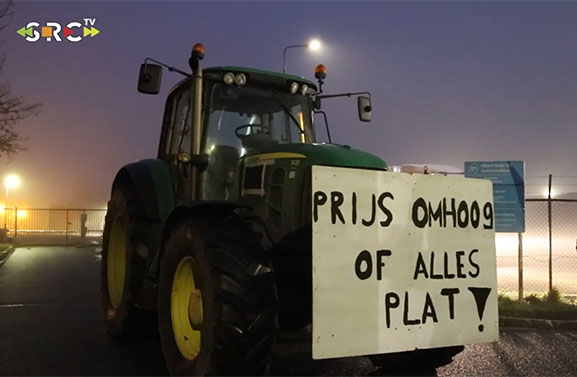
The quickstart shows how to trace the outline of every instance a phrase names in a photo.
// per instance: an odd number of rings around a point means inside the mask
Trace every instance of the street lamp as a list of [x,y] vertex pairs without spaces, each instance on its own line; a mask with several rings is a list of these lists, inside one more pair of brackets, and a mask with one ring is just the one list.
[[8,193],[10,188],[15,188],[19,186],[20,184],[20,180],[18,176],[14,175],[9,175],[4,178],[5,191],[5,206],[4,210],[5,214],[5,229],[7,229],[7,218],[8,198]]
[[286,73],[286,53],[289,48],[307,48],[307,47],[313,51],[317,51],[320,50],[321,46],[321,42],[317,39],[313,39],[306,44],[290,45],[285,47],[283,51],[283,73]]
[[554,198],[557,194],[557,192],[552,188],[546,188],[543,193],[543,195],[547,198]]

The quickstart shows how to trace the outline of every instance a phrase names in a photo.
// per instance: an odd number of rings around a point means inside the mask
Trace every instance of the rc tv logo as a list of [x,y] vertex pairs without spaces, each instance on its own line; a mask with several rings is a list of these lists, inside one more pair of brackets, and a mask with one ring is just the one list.
[[23,37],[29,42],[35,42],[39,41],[41,37],[46,39],[47,42],[54,41],[61,42],[63,38],[71,42],[78,42],[89,36],[93,37],[101,32],[93,26],[97,19],[83,18],[84,24],[74,21],[62,27],[60,23],[54,22],[46,22],[46,26],[42,26],[37,22],[29,22],[26,26],[19,29],[17,33]]

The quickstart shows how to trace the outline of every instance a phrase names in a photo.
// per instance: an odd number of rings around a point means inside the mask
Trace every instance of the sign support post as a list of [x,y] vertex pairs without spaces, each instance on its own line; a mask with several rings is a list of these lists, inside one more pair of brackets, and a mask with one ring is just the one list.
[[553,175],[549,174],[548,193],[548,219],[549,241],[549,293],[551,293],[553,288],[552,279],[552,207],[551,200],[552,180],[552,176]]
[[523,301],[524,296],[523,287],[523,233],[519,231],[518,236],[518,299],[520,302]]

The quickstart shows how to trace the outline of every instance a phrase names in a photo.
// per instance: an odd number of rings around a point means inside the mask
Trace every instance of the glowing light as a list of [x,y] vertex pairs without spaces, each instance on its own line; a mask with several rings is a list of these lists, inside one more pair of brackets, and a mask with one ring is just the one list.
[[5,177],[4,183],[7,188],[15,188],[19,186],[20,184],[20,180],[18,176],[14,175],[10,175]]
[[315,67],[315,78],[322,80],[326,78],[327,74],[327,70],[325,66],[321,64],[320,64]]
[[300,134],[301,142],[304,143],[305,143],[305,139],[304,124],[304,120],[303,113],[301,112],[298,113],[299,126],[301,130],[301,136]]
[[27,216],[27,211],[25,210],[18,210],[17,213],[17,217],[20,218],[26,218]]
[[240,73],[235,76],[235,80],[234,81],[236,85],[241,86],[245,85],[247,80],[246,76],[244,74]]
[[296,94],[298,90],[299,86],[299,84],[295,82],[292,82],[290,86],[290,90],[291,94]]
[[317,39],[312,39],[308,44],[308,46],[311,50],[316,51],[320,50],[321,48],[321,42]]
[[[552,187],[551,192],[551,198],[554,198],[557,194],[557,193]],[[549,193],[548,188],[543,191],[544,198],[545,197],[547,198]]]
[[235,76],[234,75],[232,72],[228,72],[224,74],[223,79],[224,83],[228,85],[232,85],[233,84],[235,80]]

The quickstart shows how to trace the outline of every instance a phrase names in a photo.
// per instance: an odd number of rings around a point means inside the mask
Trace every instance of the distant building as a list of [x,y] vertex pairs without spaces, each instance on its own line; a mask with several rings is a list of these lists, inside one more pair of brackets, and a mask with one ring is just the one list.
[[417,173],[424,174],[451,175],[464,176],[464,173],[462,169],[459,169],[449,165],[431,164],[405,164],[398,166],[391,166],[391,172]]

